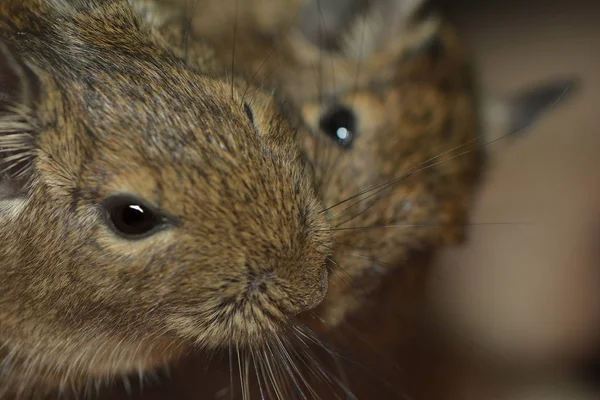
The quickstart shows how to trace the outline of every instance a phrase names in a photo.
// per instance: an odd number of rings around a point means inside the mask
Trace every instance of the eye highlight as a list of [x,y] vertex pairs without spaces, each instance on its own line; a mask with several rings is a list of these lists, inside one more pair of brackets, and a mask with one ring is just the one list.
[[117,235],[127,239],[133,240],[145,238],[169,226],[169,223],[167,218],[141,200],[132,195],[114,195],[107,198],[102,204],[107,224]]
[[332,108],[321,117],[319,124],[321,130],[334,140],[340,147],[347,148],[351,147],[356,134],[356,119],[352,110],[344,106],[336,106]]

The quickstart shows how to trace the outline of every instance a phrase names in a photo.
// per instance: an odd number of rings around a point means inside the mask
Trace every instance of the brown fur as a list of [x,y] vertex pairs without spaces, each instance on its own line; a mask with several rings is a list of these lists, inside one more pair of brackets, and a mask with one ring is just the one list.
[[[467,56],[454,30],[448,25],[438,26],[434,20],[428,20],[407,34],[389,42],[390,32],[382,32],[370,42],[374,45],[365,51],[363,60],[357,60],[354,40],[362,40],[361,35],[349,35],[347,46],[334,53],[322,52],[297,31],[278,38],[280,45],[275,45],[268,36],[239,24],[234,52],[230,25],[208,38],[218,46],[217,54],[223,63],[241,65],[258,84],[269,82],[281,88],[293,105],[301,110],[305,130],[299,138],[305,156],[311,165],[315,187],[326,206],[333,206],[361,192],[366,194],[327,210],[333,225],[343,229],[334,231],[334,252],[331,265],[330,290],[316,317],[304,314],[303,322],[320,336],[325,345],[334,347],[333,353],[305,348],[316,343],[300,343],[288,354],[302,371],[302,378],[285,362],[286,354],[276,350],[275,356],[263,353],[241,356],[241,363],[251,362],[250,380],[255,370],[264,387],[254,384],[251,390],[253,399],[263,393],[268,398],[303,398],[290,387],[301,387],[306,398],[312,397],[307,385],[313,387],[320,399],[344,398],[343,386],[360,398],[400,399],[403,392],[423,382],[408,384],[406,371],[398,371],[396,363],[400,360],[416,361],[410,354],[424,355],[423,349],[408,351],[410,346],[425,343],[415,337],[415,315],[421,310],[420,289],[428,259],[415,258],[415,253],[427,253],[439,246],[460,240],[481,160],[476,107]],[[173,381],[163,388],[163,392],[146,398],[196,398],[200,395],[210,398],[246,398],[238,389],[236,356],[210,362],[201,353],[196,359],[183,365]],[[318,126],[319,117],[333,104],[344,104],[356,113],[359,121],[354,144],[351,149],[341,149]],[[369,189],[394,181],[377,193]],[[230,384],[231,366],[234,374],[233,389]],[[358,81],[356,74],[358,63],[361,71]],[[241,366],[240,379],[246,374]]]
[[[480,163],[480,144],[476,104],[466,54],[453,27],[432,18],[413,25],[394,14],[388,16],[399,24],[384,24],[388,17],[375,14],[356,22],[368,28],[363,35],[361,26],[349,30],[345,40],[334,40],[341,48],[322,50],[296,30],[273,41],[268,27],[248,28],[243,2],[238,3],[239,22],[207,30],[225,64],[243,65],[256,82],[274,81],[303,113],[303,120],[310,133],[299,138],[314,171],[314,182],[327,207],[398,177],[396,184],[377,194],[378,202],[358,201],[361,197],[328,210],[334,226],[351,217],[346,231],[335,231],[333,274],[327,298],[316,316],[310,315],[302,321],[319,333],[319,340],[302,338],[292,351],[243,355],[238,368],[237,356],[209,361],[203,354],[182,365],[170,382],[144,399],[249,398],[243,388],[250,378],[255,384],[251,390],[252,398],[336,398],[385,399],[406,398],[442,400],[460,398],[455,385],[462,377],[453,347],[431,335],[419,293],[431,249],[460,239]],[[318,127],[318,119],[332,103],[343,103],[359,115],[360,122],[353,148],[342,150]],[[237,30],[234,50],[233,24]],[[202,0],[196,8],[205,11]],[[421,249],[426,257],[415,256]],[[256,385],[255,373],[262,385]],[[323,344],[332,351],[318,348]],[[403,207],[408,198],[410,207]],[[292,358],[295,368],[286,358]]]
[[[479,105],[476,101],[466,53],[457,34],[449,24],[428,19],[397,36],[392,34],[407,26],[380,31],[382,16],[367,16],[365,38],[359,28],[350,31],[345,44],[334,50],[320,49],[296,31],[273,42],[262,28],[250,33],[239,23],[235,51],[231,46],[231,25],[214,35],[213,41],[220,43],[219,56],[228,62],[251,67],[257,82],[274,80],[303,112],[303,119],[312,134],[300,137],[303,148],[314,169],[316,186],[327,207],[398,177],[398,183],[376,195],[381,198],[376,202],[354,200],[328,210],[334,227],[352,217],[345,225],[351,229],[335,232],[333,276],[327,298],[320,308],[325,324],[308,324],[319,331],[321,341],[335,350],[315,357],[300,344],[298,352],[308,352],[304,375],[317,393],[316,398],[330,399],[339,398],[380,399],[413,398],[421,400],[457,399],[462,396],[456,390],[470,365],[454,352],[456,343],[447,344],[431,332],[420,297],[420,288],[429,260],[414,257],[414,251],[422,250],[426,253],[441,245],[460,240],[481,160],[482,129],[478,129]],[[191,400],[198,393],[225,399],[245,397],[228,380],[228,361],[222,364],[211,363],[208,371],[187,363],[173,386],[179,390],[165,392],[165,399],[173,392]],[[341,149],[325,136],[317,121],[329,106],[335,103],[348,105],[360,118],[356,139],[350,150]],[[291,378],[285,370],[283,374],[264,379],[303,388],[305,398],[313,397],[300,378]],[[304,398],[296,392],[291,395],[268,392],[267,398]],[[259,397],[261,385],[253,387],[253,396]],[[206,365],[206,359],[199,355],[198,365]],[[521,103],[526,114],[531,106]],[[266,375],[255,366],[257,376]],[[408,199],[411,208],[402,207]]]
[[[345,23],[338,49],[323,49],[308,39],[300,26],[270,39],[273,32],[262,26],[248,28],[246,20],[238,24],[234,49],[230,25],[214,31],[208,39],[220,44],[217,55],[227,64],[243,65],[256,82],[270,82],[281,90],[301,112],[305,129],[299,139],[305,154],[313,168],[316,189],[322,198],[334,227],[341,228],[334,231],[334,273],[330,280],[330,290],[322,310],[328,323],[333,326],[343,320],[346,313],[358,308],[390,269],[409,266],[406,259],[413,251],[433,248],[460,240],[481,160],[478,114],[467,54],[455,30],[435,16],[412,23],[403,6],[412,10],[415,2],[389,1],[398,8],[379,9],[377,1],[371,2],[373,10],[365,17],[360,13]],[[332,106],[346,105],[357,117],[356,137],[352,149],[342,149],[322,131],[318,122]],[[239,6],[238,15],[246,16],[244,5]],[[311,19],[319,21],[318,9]],[[203,10],[203,0],[195,8]],[[394,185],[382,186],[395,179]],[[389,11],[389,15],[376,12]]]
[[[54,18],[35,0],[26,2],[27,13],[17,13],[17,0],[4,6],[12,26],[5,26],[17,76],[32,69],[42,82],[42,94],[32,95],[31,80],[22,79],[20,107],[4,117],[4,148],[29,167],[19,177],[26,180],[25,194],[4,199],[6,258],[6,297],[2,297],[0,330],[11,385],[18,389],[44,381],[65,386],[69,379],[109,376],[157,366],[199,344],[204,349],[230,349],[229,362],[209,364],[208,378],[197,382],[198,370],[190,368],[189,382],[200,386],[189,393],[209,395],[228,385],[233,352],[250,344],[250,353],[242,349],[240,376],[247,367],[258,371],[271,397],[291,398],[290,386],[314,386],[320,395],[333,399],[340,386],[347,386],[360,398],[373,398],[373,388],[386,382],[378,397],[389,399],[409,387],[393,363],[411,358],[407,344],[425,344],[410,337],[414,315],[405,315],[407,309],[419,310],[419,286],[427,262],[413,256],[460,239],[480,163],[476,105],[466,55],[454,30],[433,17],[412,25],[400,14],[373,14],[355,20],[330,51],[307,39],[306,26],[274,39],[269,35],[286,25],[280,20],[264,25],[254,19],[238,24],[235,48],[230,25],[219,32],[212,23],[211,48],[186,33],[186,15],[149,0],[133,2],[134,11],[113,0],[98,8],[93,1],[79,2],[84,9],[56,8],[63,18]],[[98,203],[112,192],[132,191],[178,219],[176,228],[135,243],[116,238],[99,220]],[[346,378],[335,378],[336,362],[314,360],[305,347],[315,340],[305,327],[299,328],[291,318],[322,301],[324,261],[330,252],[330,291],[318,311],[299,314],[303,323],[364,367],[345,366]],[[319,119],[333,104],[349,107],[357,116],[356,140],[350,150],[338,147],[319,127]],[[271,98],[258,88],[264,85],[279,87],[301,113],[303,161],[298,158],[292,132]],[[327,364],[330,382],[315,382],[314,373]],[[230,80],[230,66],[244,69],[249,79]],[[245,100],[254,108],[254,128],[240,106]],[[302,379],[286,358],[307,364]],[[39,220],[49,222],[52,230],[35,229]],[[328,208],[326,214],[310,189],[314,189]],[[290,330],[300,348],[292,347],[286,338]],[[329,242],[330,224],[334,225],[334,244]],[[379,375],[364,374],[365,365]],[[212,15],[200,6],[205,21]],[[198,361],[206,368],[205,352]],[[7,186],[23,183],[13,178]]]
[[[273,98],[253,88],[254,96],[241,99],[247,83],[201,67],[208,65],[204,46],[194,45],[187,52],[161,34],[132,10],[124,0],[4,0],[0,5],[0,71],[11,79],[0,80],[0,142],[6,174],[1,209],[0,248],[0,342],[2,346],[0,393],[16,391],[24,395],[44,391],[45,387],[77,385],[80,379],[108,377],[138,370],[143,372],[186,351],[192,344],[210,349],[261,343],[282,331],[294,315],[318,304],[324,296],[324,261],[329,252],[329,227],[300,160],[292,131]],[[104,224],[101,201],[116,192],[133,193],[177,222],[148,238],[132,241],[117,236]],[[243,100],[253,109],[254,123],[244,114]]]

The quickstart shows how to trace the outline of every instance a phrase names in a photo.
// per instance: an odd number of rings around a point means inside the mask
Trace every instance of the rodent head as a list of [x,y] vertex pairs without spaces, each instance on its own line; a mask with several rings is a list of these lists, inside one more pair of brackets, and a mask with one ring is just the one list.
[[270,335],[279,333],[297,313],[314,307],[324,298],[327,287],[325,261],[329,251],[329,227],[301,161],[292,129],[272,96],[258,90],[243,99],[246,83],[211,75],[173,55],[158,35],[135,16],[125,1],[85,2],[67,12],[29,1],[24,9],[15,1],[0,6],[1,14],[9,16],[12,29],[0,22],[4,43],[0,44],[0,144],[5,171],[1,201],[0,342],[41,368],[73,371],[84,365],[92,375],[117,373],[161,362],[177,350],[177,345],[196,344],[211,348],[262,343]]
[[[412,1],[371,1],[366,16],[359,12],[353,20],[338,24],[350,32],[330,33],[329,40],[340,45],[326,50],[308,40],[312,36],[306,32],[292,34],[288,44],[297,55],[296,62],[282,67],[279,77],[286,92],[299,106],[311,134],[300,137],[303,148],[315,171],[315,183],[334,225],[335,251],[333,259],[339,267],[331,282],[327,301],[323,306],[329,322],[336,325],[348,311],[359,306],[365,295],[375,288],[386,273],[404,261],[412,251],[430,249],[460,240],[480,164],[476,105],[468,68],[468,60],[460,40],[450,26],[434,17],[409,22],[415,10],[404,7]],[[307,24],[303,30],[318,29]],[[314,16],[306,21],[320,21]]]

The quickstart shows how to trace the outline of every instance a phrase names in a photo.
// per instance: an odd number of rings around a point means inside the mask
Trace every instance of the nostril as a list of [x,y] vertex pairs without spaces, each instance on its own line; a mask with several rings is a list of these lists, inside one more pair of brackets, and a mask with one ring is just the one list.
[[265,293],[268,288],[268,281],[273,279],[273,272],[267,272],[265,273],[261,273],[254,276],[251,276],[248,282],[247,288],[247,292],[250,294],[258,292],[261,293]]
[[315,308],[324,300],[327,293],[329,276],[327,268],[323,267],[320,271],[305,277],[295,276],[282,276],[274,271],[264,272],[255,272],[248,275],[245,289],[246,297],[249,298],[261,297],[268,292],[268,300],[277,304],[286,314],[295,315]]

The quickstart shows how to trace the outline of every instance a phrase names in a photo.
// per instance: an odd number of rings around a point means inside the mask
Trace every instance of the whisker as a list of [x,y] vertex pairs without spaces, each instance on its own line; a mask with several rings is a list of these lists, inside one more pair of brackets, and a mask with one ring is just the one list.
[[[339,362],[340,359],[345,359],[340,354],[332,349],[326,344],[317,338],[317,336],[307,327],[302,327],[308,332],[304,332],[300,327],[295,327],[296,335],[299,341],[304,344],[306,353],[311,363],[321,370],[321,372],[331,384],[335,384],[343,390],[348,399],[357,399],[353,393],[345,383],[323,368],[322,365],[310,349],[310,346],[301,338],[304,337],[309,341],[317,345],[317,347],[325,351],[335,362]],[[336,397],[339,398],[339,397],[336,393]]]
[[352,100],[352,104],[354,105],[357,92],[358,92],[358,86],[363,56],[365,33],[367,26],[368,11],[370,8],[369,0],[366,0],[366,5],[365,11],[363,17],[363,29],[361,35],[361,40],[360,44],[356,70],[355,77],[355,82],[353,90]]
[[122,384],[123,382],[123,386],[128,396],[131,397],[132,395],[132,388],[131,383],[128,376],[122,376],[121,379]]
[[[265,66],[267,62],[278,49],[279,44],[276,44],[276,45],[266,57],[262,62],[254,73],[251,78],[248,82],[242,96],[241,103],[243,105],[245,97],[249,89],[261,70]],[[267,76],[271,76],[269,75],[274,71],[270,71],[272,72]],[[264,79],[263,82],[264,84]]]
[[[376,190],[368,196],[353,203],[339,212],[330,217],[332,219],[364,201],[368,199],[372,198],[387,189],[391,189],[394,185],[411,176],[417,173],[436,166],[471,152],[474,150],[468,150],[461,153],[454,155],[447,159],[435,162],[418,169],[410,171],[403,176],[383,184],[379,185],[379,188],[375,188]],[[382,197],[378,197],[373,199],[371,204],[364,210],[346,220],[342,223],[337,226],[339,226],[349,222],[365,212],[377,202]]]
[[229,346],[229,368],[230,388],[230,400],[234,400],[234,394],[233,373],[233,354],[232,345],[230,341]]
[[[417,173],[422,171],[452,160],[474,151],[474,149],[469,149],[453,155],[446,159],[435,162],[431,162],[443,156],[453,152],[463,147],[482,139],[484,135],[480,135],[464,143],[437,155],[425,161],[421,162],[404,174],[387,182],[375,185],[358,193],[327,208],[321,212],[326,212],[334,208],[375,190],[375,192],[364,198],[352,204],[330,218],[332,218],[344,212],[363,201],[376,195],[387,188],[392,186]],[[516,131],[510,132],[487,142],[483,143],[482,147],[490,146],[499,141],[511,136],[518,134],[520,130]]]
[[258,89],[254,91],[253,96],[252,94],[251,101],[252,101],[256,95],[263,87],[266,82],[268,82],[269,79],[272,75],[280,66],[282,62],[283,61],[279,61],[275,67],[262,79]]
[[[269,377],[266,371],[267,369],[264,363],[268,362],[268,357],[264,349],[261,349],[262,357],[258,358],[258,365],[260,369],[260,373],[263,379],[265,386],[265,388],[268,394],[269,398],[274,398],[272,388],[277,383],[271,380],[271,384],[268,383],[268,379]],[[280,399],[279,395],[276,399]]]
[[[329,171],[333,171],[334,167],[339,163],[339,161],[343,154],[342,152],[338,152],[336,156],[331,161],[331,156],[327,157],[327,162],[325,168],[326,173],[323,174],[324,180],[320,183],[319,187],[324,188],[328,187],[334,175]],[[330,149],[328,153],[330,156],[334,151],[333,146],[328,142],[328,148]]]
[[[353,243],[343,242],[338,242],[336,241],[334,245],[336,250],[332,250],[332,252],[339,251],[340,247],[341,248],[349,250],[356,250],[368,252],[373,250],[371,247],[367,246],[359,246]],[[374,237],[373,242],[377,241],[376,237],[375,239]]]
[[372,257],[357,253],[352,253],[346,252],[342,250],[341,252],[350,256],[367,260],[383,266],[391,266],[390,262],[385,262],[380,260],[373,257]]
[[[328,344],[324,342],[320,339],[318,337],[311,329],[306,326],[298,327],[300,326],[295,326],[295,332],[302,337],[312,343],[325,350],[334,354],[341,357],[341,355],[334,351]],[[321,318],[314,314],[323,324],[327,324]]]
[[[318,29],[318,37],[319,47],[318,45],[319,53],[319,60],[317,72],[317,88],[319,99],[319,103],[322,108],[323,104],[323,76],[322,72],[323,58],[322,44],[324,43],[324,21],[321,14],[321,18],[319,18]],[[317,0],[317,5],[320,13],[322,13],[320,5],[320,0]]]
[[357,399],[350,390],[349,387],[349,380],[341,362],[338,357],[332,357],[337,368],[339,372],[340,378],[341,381],[343,385],[342,388],[345,392],[347,396],[352,396],[353,399]]
[[[279,381],[284,384],[282,385],[284,394],[286,399],[289,398],[293,398],[297,397],[293,393],[294,388],[296,393],[300,390],[297,386],[293,388],[289,383],[289,380],[284,378],[289,374],[286,369],[284,365],[284,359],[282,355],[281,356],[281,351],[276,349],[278,352],[278,357],[274,363],[275,371],[277,374]],[[291,381],[296,384],[294,380]]]
[[[265,355],[266,367],[267,371],[270,376],[272,381],[273,389],[274,389],[278,399],[282,399],[286,398],[282,395],[282,392],[279,385],[280,379],[277,379],[273,370],[272,366],[270,362],[270,358]],[[274,356],[270,346],[268,345],[267,344],[267,348],[271,354],[271,358],[275,357]]]
[[341,271],[342,271],[349,280],[344,282],[348,287],[351,287],[352,278],[350,274],[348,273],[346,269],[342,268],[339,264],[329,257],[327,257],[327,260],[331,262],[333,264]]
[[[327,31],[325,21],[321,4],[321,0],[316,0],[319,16],[319,25],[322,29],[319,30],[319,39],[321,42],[319,47],[320,51],[319,64],[319,82],[318,89],[320,90],[319,95],[319,102],[322,109],[323,105],[323,97],[321,91],[323,91],[323,72],[324,68],[323,61],[323,52],[322,50],[324,46],[329,47],[328,50],[330,57],[331,79],[331,88],[326,88],[336,94],[335,85],[335,66],[334,62],[333,51],[327,44],[323,38]],[[325,160],[325,171],[331,171],[333,166],[337,164],[342,153],[338,153],[338,154],[332,162],[332,156],[335,152],[333,146],[328,142]],[[319,184],[321,185],[327,185],[333,175],[333,174],[325,172],[323,175],[324,181]]]
[[388,225],[363,226],[361,227],[337,227],[325,229],[321,231],[341,231],[360,230],[383,229],[405,229],[416,228],[437,227],[468,226],[472,227],[483,226],[526,226],[537,225],[539,224],[524,222],[482,222],[478,223],[442,224],[410,224]]
[[[321,154],[323,147],[322,142],[326,141],[326,138],[317,131],[317,134],[311,136],[317,140],[313,140],[314,146],[314,154],[316,160],[321,160]],[[317,188],[324,188],[324,182],[330,172],[327,168],[318,168],[322,171],[319,177],[318,183],[316,185]],[[329,143],[326,143],[325,146],[329,145]]]
[[234,80],[235,60],[235,52],[236,44],[237,30],[238,16],[238,12],[239,0],[235,0],[234,22],[233,33],[232,53],[231,66],[231,95],[232,101],[234,98]]
[[[272,386],[276,393],[278,399],[282,399],[293,398],[293,395],[290,395],[290,389],[286,379],[281,377],[287,376],[289,374],[283,370],[282,363],[282,357],[279,353],[275,354],[269,342],[263,350],[265,365],[265,369],[271,378]],[[279,385],[283,384],[283,386]]]
[[[337,213],[330,217],[332,219],[364,201],[373,197],[385,190],[390,188],[394,185],[400,182],[417,173],[440,164],[444,162],[450,160],[444,160],[431,164],[425,166],[425,167],[410,171],[406,173],[400,177],[379,185],[370,189],[368,189],[358,196],[354,196],[354,198],[359,197],[366,194],[370,194],[368,196],[353,203],[345,208],[341,211]],[[343,223],[348,222],[360,214],[358,214]]]
[[314,399],[319,399],[318,395],[314,391],[311,386],[307,384],[301,372],[300,372],[280,338],[276,337],[276,341],[277,347],[281,355],[283,355],[282,359],[282,364],[287,371],[289,375],[293,380],[296,387],[300,394],[303,399],[308,400],[302,389],[299,383],[296,378],[296,374],[303,382],[306,388],[311,394]]
[[[192,29],[193,18],[195,14],[199,1],[200,0],[195,0],[193,4],[189,18],[185,18],[184,32],[183,39],[184,59],[187,63],[189,60],[189,39],[190,33]],[[188,9],[188,0],[186,0],[185,4],[185,8]]]
[[[385,186],[391,185],[404,179],[414,173],[420,171],[419,167],[429,163],[443,156],[453,152],[463,147],[473,143],[483,138],[483,134],[475,138],[454,147],[428,159],[417,164],[406,173],[387,182],[374,185],[333,205],[326,208],[323,212],[326,212],[358,197]],[[489,142],[488,142],[483,145],[490,145],[513,134],[509,133]],[[436,163],[431,166],[437,165]]]
[[296,356],[302,362],[315,378],[320,381],[325,383],[332,392],[336,398],[341,400],[339,395],[335,392],[334,383],[335,378],[332,378],[328,372],[324,367],[315,357],[310,354],[311,353],[310,348],[302,339],[298,337],[298,340],[302,342],[305,347],[304,349],[305,353],[301,354],[293,348],[291,350]]
[[[319,39],[321,42],[320,48],[329,47],[325,41],[322,36],[327,32],[327,29],[325,21],[321,4],[321,0],[316,0],[319,16],[320,22],[319,22],[322,29],[320,32]],[[335,94],[335,83],[334,66],[334,61],[333,57],[331,57],[331,61],[330,63],[332,74],[332,89]],[[333,56],[333,49],[329,48],[329,56]],[[322,63],[322,59],[320,62]]]
[[377,191],[373,194],[362,199],[357,201],[346,208],[330,217],[330,219],[333,219],[339,215],[352,208],[358,205],[364,201],[371,199],[366,205],[364,209],[349,217],[343,221],[336,224],[334,228],[338,228],[348,223],[371,210],[372,208],[377,202],[381,197],[377,197],[373,198],[373,197],[382,192],[386,190],[391,190],[393,186],[391,186]]
[[264,393],[258,367],[257,366],[254,348],[250,347],[249,351],[250,355],[250,357],[254,370],[256,379],[258,386],[260,397],[262,399],[264,399]]
[[242,394],[242,399],[245,400],[249,400],[249,395],[246,391],[246,387],[244,383],[244,376],[242,370],[242,364],[239,346],[236,344],[237,361],[238,365],[238,371],[239,375],[240,387]]
[[250,396],[250,363],[248,359],[248,354],[245,350],[242,354],[243,355],[244,373],[244,381],[245,391],[248,397],[249,400]]

